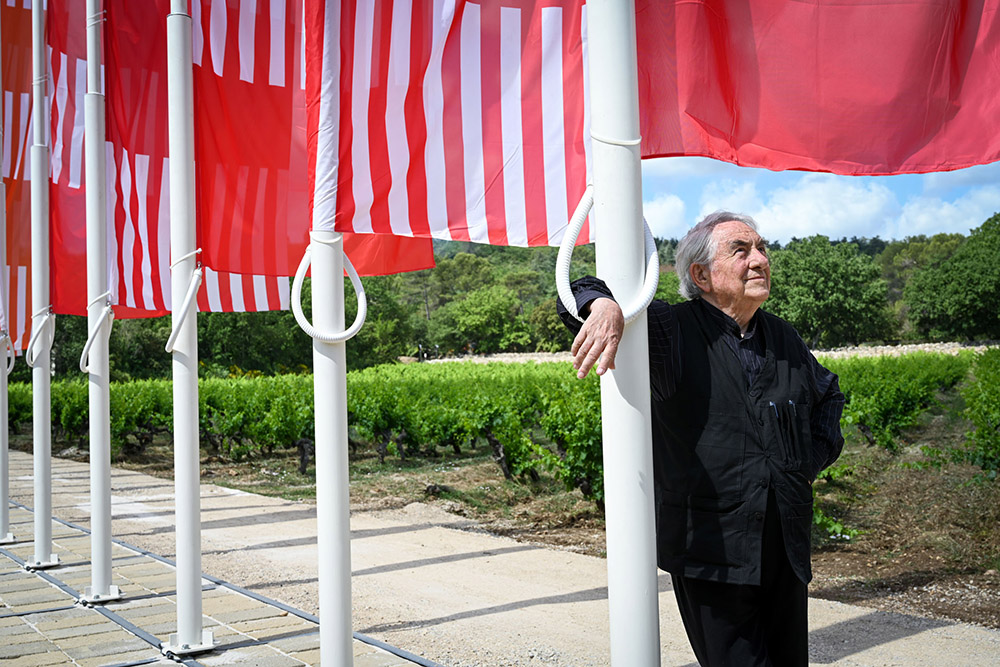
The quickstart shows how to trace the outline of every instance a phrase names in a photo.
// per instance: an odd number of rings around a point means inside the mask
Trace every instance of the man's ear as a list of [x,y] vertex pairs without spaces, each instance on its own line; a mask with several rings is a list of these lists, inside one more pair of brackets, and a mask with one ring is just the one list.
[[704,293],[711,292],[711,284],[710,273],[707,266],[694,263],[690,265],[689,271],[692,279],[698,288]]

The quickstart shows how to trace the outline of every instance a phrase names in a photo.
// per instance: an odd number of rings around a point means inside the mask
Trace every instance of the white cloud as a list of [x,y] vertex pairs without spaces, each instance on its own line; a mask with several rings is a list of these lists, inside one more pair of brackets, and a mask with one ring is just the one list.
[[941,195],[953,188],[957,188],[992,185],[1000,181],[1000,162],[995,162],[991,164],[976,166],[968,168],[946,172],[929,173],[922,176],[923,189],[924,195]]
[[690,225],[685,219],[685,204],[681,198],[672,194],[662,194],[649,201],[643,202],[643,214],[654,236],[660,238],[680,238],[686,233]]
[[857,236],[885,236],[886,221],[898,216],[900,208],[895,195],[888,187],[870,179],[854,179],[826,174],[811,173],[802,176],[792,187],[778,188],[770,192],[767,201],[758,209],[748,209],[761,225],[763,236],[784,242],[795,236],[800,238],[820,234],[835,238]]
[[1000,211],[1000,185],[971,189],[961,197],[951,201],[929,197],[916,197],[907,201],[903,208],[901,215],[889,222],[886,237],[899,239],[920,234],[931,235],[942,232],[967,234],[970,230],[979,226],[988,218]]
[[756,186],[752,181],[721,180],[709,183],[702,189],[698,219],[719,210],[723,210],[740,213],[748,213],[753,215],[752,211],[760,209],[762,205]]

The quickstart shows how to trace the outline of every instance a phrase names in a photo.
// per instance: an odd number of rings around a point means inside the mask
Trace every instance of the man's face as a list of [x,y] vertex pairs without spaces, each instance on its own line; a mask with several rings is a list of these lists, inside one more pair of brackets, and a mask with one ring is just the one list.
[[769,294],[771,275],[765,240],[743,222],[729,221],[720,224],[714,228],[715,255],[711,265],[707,267],[708,288],[702,283],[702,288],[715,302],[740,308],[756,308],[766,300]]

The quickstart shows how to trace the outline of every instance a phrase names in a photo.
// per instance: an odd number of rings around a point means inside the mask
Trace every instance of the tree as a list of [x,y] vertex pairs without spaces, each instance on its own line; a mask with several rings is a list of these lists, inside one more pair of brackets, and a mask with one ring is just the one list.
[[826,236],[815,236],[805,239],[792,241],[785,249],[772,253],[772,290],[765,309],[789,321],[799,332],[811,347],[822,346],[829,347],[884,339],[893,335],[893,326],[886,299],[886,284],[871,256],[860,253],[856,245],[849,243],[831,244]]
[[528,321],[535,350],[541,352],[556,352],[569,350],[572,343],[573,337],[568,329],[563,323],[556,310],[556,300],[553,296],[539,303],[532,309],[528,317]]
[[904,300],[909,308],[910,317],[918,331],[925,336],[932,338],[968,339],[983,338],[1000,338],[1000,231],[1000,214],[995,214],[970,234],[947,260],[938,262],[916,271],[904,289]]
[[520,303],[515,293],[501,285],[492,285],[469,293],[464,298],[454,300],[432,313],[430,336],[432,342],[440,345],[443,352],[491,353],[501,351],[522,351],[530,345],[531,339],[526,321],[518,313]]
[[[397,300],[401,279],[399,275],[366,277],[363,284],[367,301],[367,314],[365,323],[358,334],[347,343],[347,365],[350,370],[395,361],[400,356],[416,353],[416,344],[410,318],[410,311]],[[348,281],[345,287],[345,322],[348,327],[354,320],[357,310],[357,301]]]
[[681,303],[685,300],[679,292],[680,280],[678,274],[673,270],[661,270],[657,288],[654,298],[673,304]]

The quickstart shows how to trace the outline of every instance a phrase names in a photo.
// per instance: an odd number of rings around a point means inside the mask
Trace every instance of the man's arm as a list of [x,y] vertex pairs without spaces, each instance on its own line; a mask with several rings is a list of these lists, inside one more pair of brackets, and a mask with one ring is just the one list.
[[810,355],[812,362],[811,372],[813,383],[813,406],[810,416],[810,426],[812,438],[813,477],[836,461],[842,450],[844,442],[840,426],[840,421],[845,403],[845,395],[840,391],[838,376],[822,366]]
[[573,366],[580,380],[585,377],[593,366],[597,364],[596,373],[601,376],[609,369],[614,369],[614,361],[624,328],[624,319],[621,309],[615,301],[612,294],[603,281],[592,277],[587,277],[576,281],[571,285],[577,304],[578,311],[585,320],[582,324],[567,312],[561,300],[557,302],[557,311],[564,322],[576,335],[570,351],[573,355]]

